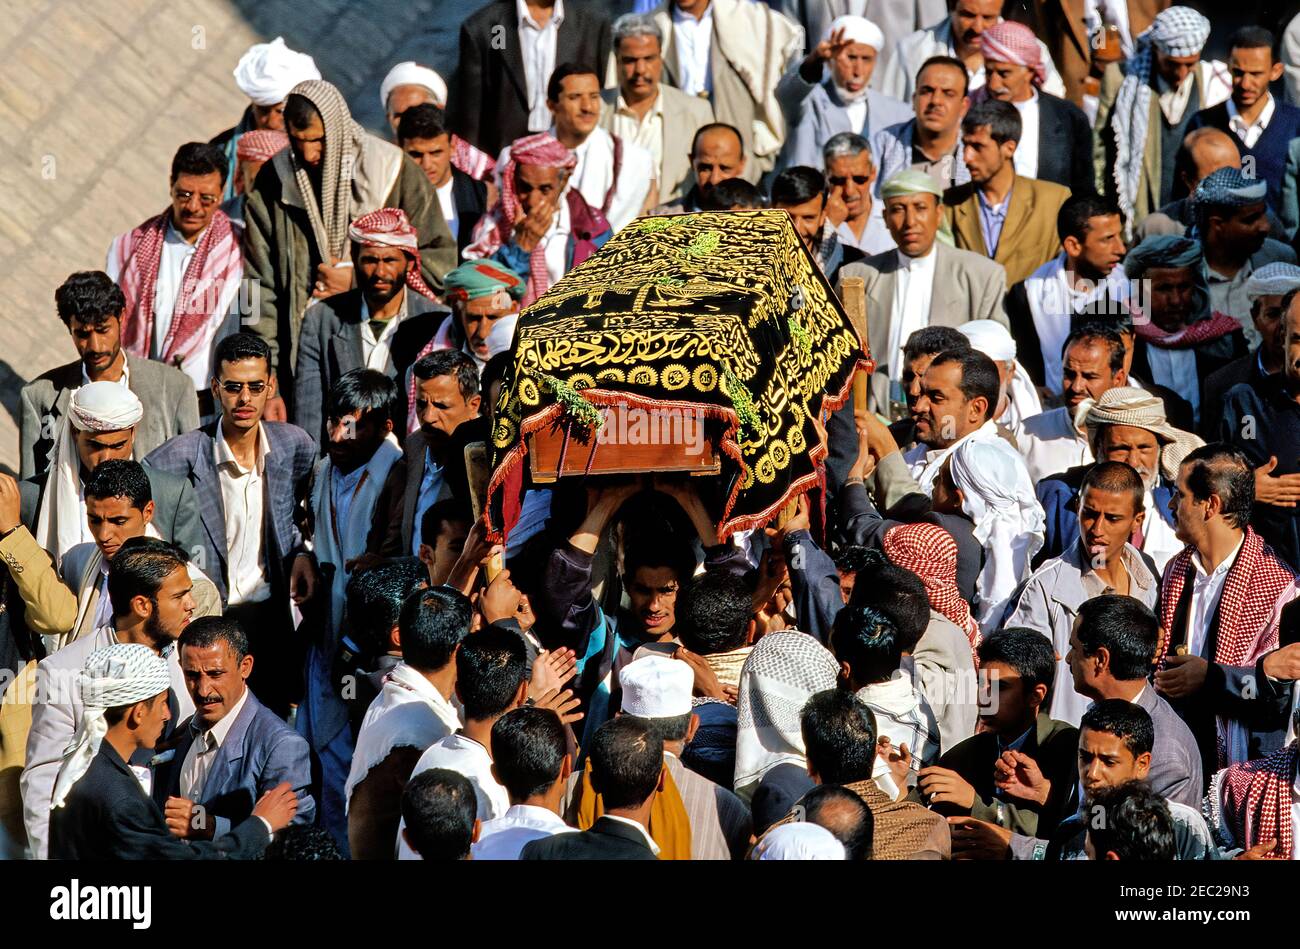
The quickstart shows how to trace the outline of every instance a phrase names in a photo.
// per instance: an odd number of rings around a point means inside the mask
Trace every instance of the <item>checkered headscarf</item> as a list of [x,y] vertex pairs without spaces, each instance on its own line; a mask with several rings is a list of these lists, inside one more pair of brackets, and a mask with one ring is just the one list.
[[1171,6],[1157,15],[1149,28],[1137,37],[1139,51],[1144,40],[1158,48],[1163,55],[1178,57],[1198,55],[1208,39],[1211,31],[1211,22],[1203,15],[1189,7]]
[[939,526],[927,523],[898,524],[885,532],[882,543],[883,552],[892,564],[915,574],[924,584],[931,607],[964,631],[974,647],[980,638],[980,630],[957,586],[957,569],[958,549],[955,541],[949,533]]
[[1042,59],[1042,52],[1035,34],[1027,27],[1014,21],[1002,21],[987,29],[981,36],[981,48],[985,60],[1009,63],[1031,69],[1034,75],[1033,85],[1040,88],[1047,78],[1046,66]]
[[1248,177],[1239,169],[1230,167],[1218,168],[1199,182],[1192,196],[1197,226],[1203,231],[1208,211],[1213,208],[1237,208],[1265,202],[1268,184],[1262,179]]
[[366,133],[352,118],[347,104],[339,90],[333,84],[320,80],[310,80],[298,84],[289,93],[302,96],[309,100],[320,114],[324,130],[324,135],[319,202],[306,168],[298,160],[296,153],[290,151],[295,177],[303,198],[311,225],[312,236],[323,261],[345,258],[351,205],[352,181],[360,155],[360,143]]

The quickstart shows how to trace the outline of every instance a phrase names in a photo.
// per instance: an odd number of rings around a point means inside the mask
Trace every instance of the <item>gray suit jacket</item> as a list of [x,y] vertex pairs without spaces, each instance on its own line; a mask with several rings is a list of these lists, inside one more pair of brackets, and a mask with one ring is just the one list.
[[820,169],[824,167],[822,149],[831,137],[841,132],[853,132],[871,141],[874,134],[881,129],[909,121],[913,116],[912,109],[904,103],[873,90],[867,90],[867,111],[864,125],[859,128],[851,127],[847,108],[840,99],[829,76],[817,84],[809,84],[800,74],[802,60],[793,65],[783,77],[777,88],[777,95],[785,113],[788,132],[778,163],[778,169],[801,165]]
[[[263,430],[268,443],[264,481],[263,528],[265,568],[275,597],[287,600],[287,580],[292,558],[302,549],[302,538],[297,523],[300,504],[305,496],[316,459],[315,445],[302,429],[287,423],[263,422]],[[201,430],[173,438],[150,454],[145,462],[151,468],[183,479],[193,490],[203,531],[206,572],[218,586],[223,606],[228,598],[228,548],[223,500],[214,455],[217,421]]]
[[1147,782],[1153,791],[1163,797],[1196,809],[1201,805],[1203,784],[1201,755],[1192,731],[1167,701],[1156,693],[1154,687],[1148,684],[1135,703],[1146,710],[1152,718],[1154,731],[1154,742]]
[[[684,195],[694,183],[689,156],[696,130],[714,121],[712,108],[707,99],[689,95],[674,87],[661,82],[658,87],[663,111],[663,134],[661,166],[658,170],[659,198],[662,204]],[[603,100],[599,125],[613,135],[614,129],[614,117],[619,95],[619,88],[610,88],[601,93]]]
[[[152,524],[162,538],[181,547],[193,561],[206,554],[197,501],[189,484],[182,478],[162,470],[145,466],[145,471],[149,479],[155,508]],[[34,530],[39,507],[45,491],[46,477],[45,473],[19,483],[22,521],[30,530]]]
[[[211,816],[235,826],[251,816],[253,807],[262,794],[286,780],[298,796],[298,808],[292,824],[309,825],[315,822],[316,804],[311,794],[312,774],[310,749],[305,739],[250,694],[216,752],[207,774],[200,802]],[[177,727],[178,740],[173,756],[154,771],[153,799],[161,809],[169,796],[180,796],[180,780],[182,767],[195,736],[190,727],[191,718]],[[221,836],[229,830],[218,825],[216,835]]]
[[[178,369],[159,362],[135,357],[128,354],[126,358],[130,388],[143,402],[144,415],[135,428],[133,456],[138,461],[169,438],[198,427],[200,421],[196,393],[191,379]],[[81,361],[75,361],[43,373],[21,389],[20,441],[21,445],[20,478],[26,479],[45,472],[57,424],[65,415],[71,392],[83,384]],[[53,424],[45,421],[48,415]]]
[[[1005,291],[1005,273],[1001,265],[973,252],[958,250],[936,241],[933,252],[937,254],[928,325],[958,326],[971,320],[990,319],[1008,325],[1002,302]],[[901,251],[891,250],[844,266],[840,272],[840,284],[848,276],[862,277],[865,285],[870,350],[877,363],[869,388],[871,409],[878,411],[888,408],[891,355],[888,351],[896,280]],[[841,285],[835,288],[842,297]]]
[[[355,289],[316,302],[307,308],[300,328],[295,378],[294,422],[322,446],[328,442],[325,418],[333,387],[341,376],[354,369],[365,367],[361,320],[361,290]],[[391,356],[386,372],[398,382],[400,419],[404,420],[407,412],[405,372],[416,360],[420,351],[432,338],[450,310],[408,289],[407,294],[408,315],[395,332],[390,348]],[[397,424],[395,428],[400,439],[405,425]]]

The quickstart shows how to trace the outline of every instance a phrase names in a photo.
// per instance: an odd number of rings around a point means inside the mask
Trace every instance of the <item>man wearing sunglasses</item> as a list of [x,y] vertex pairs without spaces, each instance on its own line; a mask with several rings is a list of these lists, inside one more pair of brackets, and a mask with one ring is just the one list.
[[283,716],[296,699],[303,654],[294,650],[289,600],[300,606],[312,596],[319,582],[315,561],[306,550],[294,516],[318,455],[313,440],[298,426],[263,419],[268,401],[277,394],[267,342],[253,333],[241,332],[224,338],[216,347],[211,393],[221,409],[219,419],[203,428],[173,438],[147,456],[146,465],[184,477],[193,487],[204,532],[201,566],[217,585],[227,617],[237,618],[248,635],[258,658],[251,683],[262,703]]
[[171,207],[114,239],[107,254],[106,272],[122,289],[127,303],[121,319],[122,348],[132,356],[160,361],[178,368],[189,376],[198,396],[202,420],[214,419],[216,406],[206,389],[214,342],[238,328],[243,261],[240,231],[220,207],[228,169],[225,153],[215,145],[193,142],[182,145],[173,158],[170,182]]

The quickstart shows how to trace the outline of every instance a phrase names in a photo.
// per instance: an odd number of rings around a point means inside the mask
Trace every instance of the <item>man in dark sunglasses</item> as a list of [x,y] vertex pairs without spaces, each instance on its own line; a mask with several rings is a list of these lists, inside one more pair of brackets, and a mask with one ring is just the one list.
[[823,152],[828,189],[826,215],[842,245],[855,248],[867,255],[882,253],[897,246],[884,223],[879,204],[873,200],[872,190],[877,174],[868,141],[856,133],[846,132],[835,135],[826,142]]
[[225,337],[216,347],[210,389],[220,412],[218,420],[204,427],[172,439],[147,456],[146,465],[184,477],[194,488],[205,543],[191,557],[217,586],[226,615],[238,620],[252,643],[258,660],[249,681],[260,701],[283,716],[297,697],[303,654],[296,649],[289,600],[300,606],[312,597],[319,580],[314,558],[307,552],[294,515],[318,455],[313,441],[301,427],[265,420],[267,404],[278,393],[268,344],[257,334],[242,332]]

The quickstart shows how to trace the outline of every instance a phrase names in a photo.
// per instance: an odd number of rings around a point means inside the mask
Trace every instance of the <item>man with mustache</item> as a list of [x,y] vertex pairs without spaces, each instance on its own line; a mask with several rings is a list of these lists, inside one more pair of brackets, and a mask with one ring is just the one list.
[[[1001,20],[1002,0],[956,0],[948,17],[934,26],[917,31],[899,41],[875,88],[883,93],[905,101],[910,100],[919,83],[918,71],[925,61],[934,56],[953,57],[961,61],[969,76],[970,91],[985,86],[986,74],[982,44],[983,33]],[[1051,96],[1065,97],[1065,87],[1046,46],[1041,40],[1037,40],[1046,73],[1043,89]]]
[[312,304],[303,320],[299,341],[294,422],[316,440],[323,452],[329,437],[325,427],[326,408],[337,380],[355,368],[371,368],[384,373],[398,383],[399,411],[393,431],[400,440],[415,427],[408,368],[432,347],[435,333],[448,314],[448,309],[437,301],[420,273],[418,237],[401,209],[384,208],[355,219],[349,228],[357,287]]
[[55,292],[56,311],[71,336],[79,359],[47,371],[22,388],[20,430],[21,454],[20,477],[26,480],[47,470],[49,453],[60,421],[66,415],[71,391],[95,381],[110,381],[125,386],[138,395],[145,411],[136,427],[133,456],[139,460],[164,441],[200,425],[195,386],[177,368],[125,352],[122,339],[126,299],[121,289],[102,271],[73,272]]
[[719,209],[712,191],[722,182],[744,177],[746,167],[746,157],[741,133],[732,126],[721,123],[711,123],[698,128],[693,139],[689,156],[694,183],[684,196],[677,200],[660,205],[651,211],[653,216]]
[[[1131,535],[1132,544],[1152,562],[1158,575],[1183,545],[1174,534],[1174,517],[1168,506],[1176,483],[1178,459],[1202,444],[1201,439],[1168,423],[1161,398],[1140,389],[1123,385],[1104,392],[1087,413],[1083,423],[1089,447],[1097,462],[1124,462],[1137,471],[1143,483],[1143,522]],[[1082,482],[1093,466],[1091,461],[1039,481],[1035,492],[1046,513],[1045,543],[1039,561],[1065,554],[1079,537],[1077,514]]]
[[932,178],[940,192],[970,180],[961,145],[960,125],[969,107],[969,79],[960,61],[951,57],[939,55],[926,60],[917,74],[917,88],[911,99],[915,118],[879,130],[872,139],[872,150],[880,163],[874,194],[881,197],[883,184],[902,171],[910,170],[923,172]]
[[[549,133],[576,155],[577,162],[567,180],[568,187],[578,191],[590,207],[599,210],[615,233],[641,213],[645,208],[658,203],[655,171],[650,153],[638,145],[611,133],[599,125],[601,113],[601,84],[593,66],[563,63],[556,67],[548,82],[547,105],[554,119]],[[511,146],[507,146],[497,159],[497,169],[505,169],[510,161]]]
[[618,87],[602,91],[600,127],[609,133],[646,150],[652,156],[652,173],[657,182],[660,200],[678,200],[689,188],[691,172],[689,139],[702,127],[714,121],[712,107],[704,98],[687,94],[663,81],[663,33],[655,19],[649,15],[630,13],[619,18],[613,25],[613,50],[618,72]]

